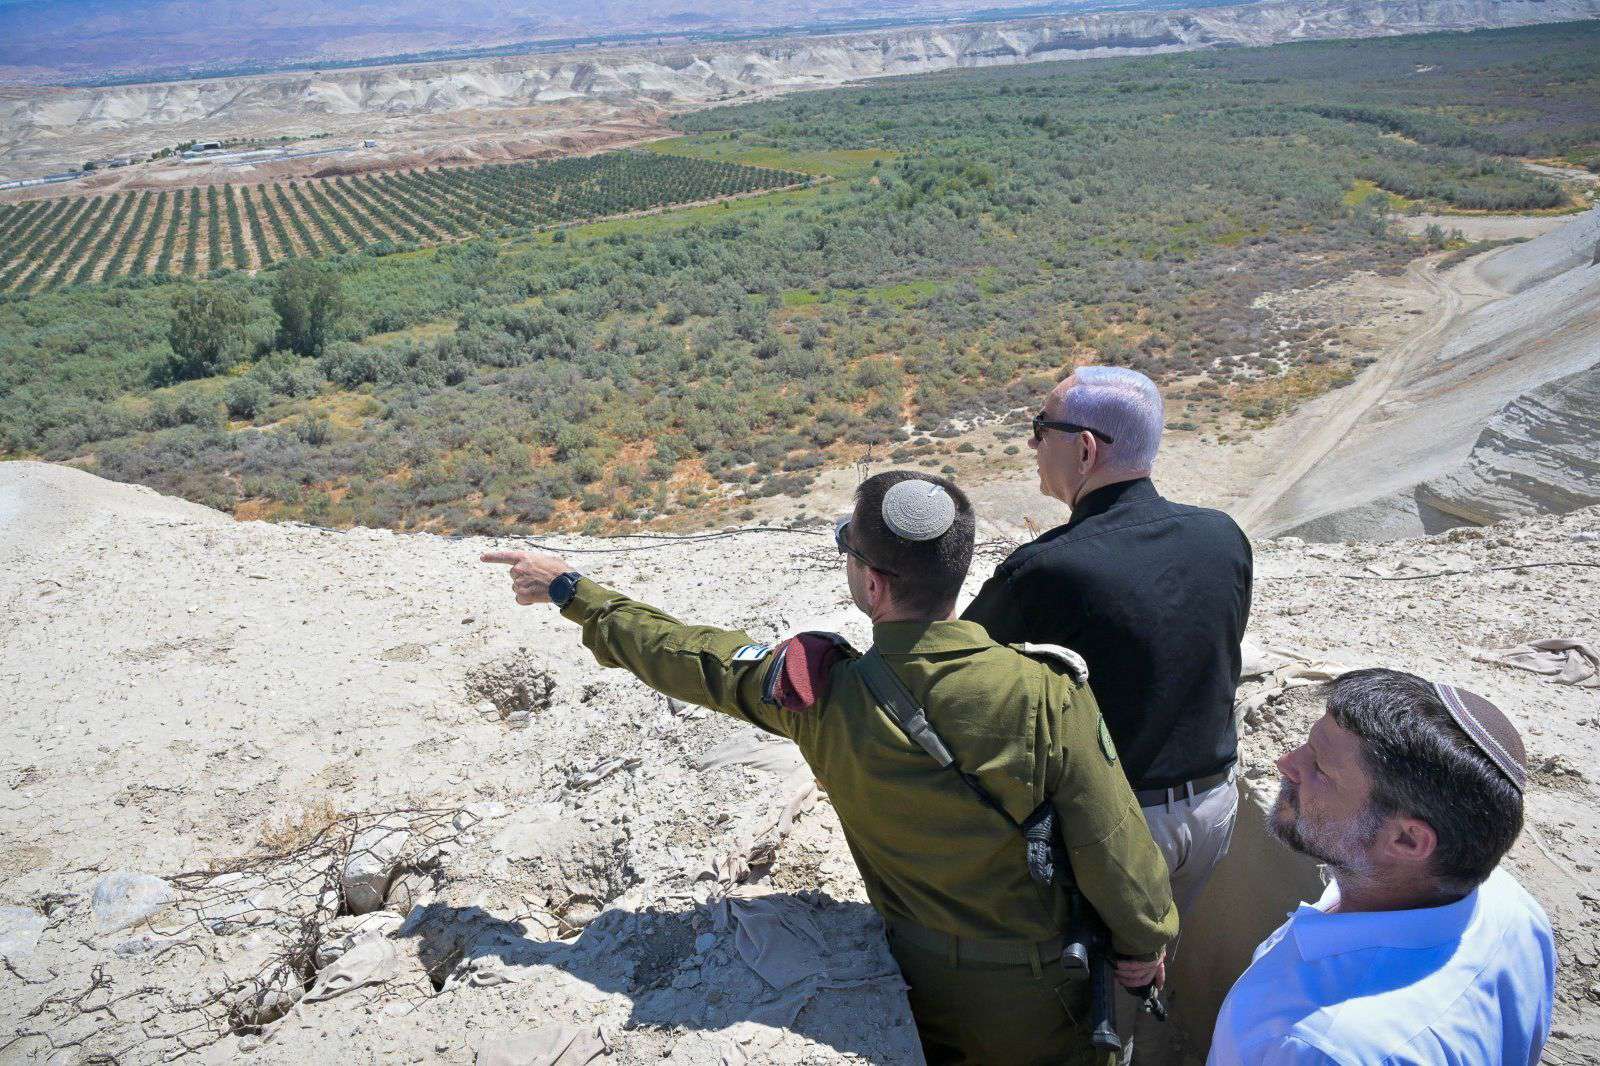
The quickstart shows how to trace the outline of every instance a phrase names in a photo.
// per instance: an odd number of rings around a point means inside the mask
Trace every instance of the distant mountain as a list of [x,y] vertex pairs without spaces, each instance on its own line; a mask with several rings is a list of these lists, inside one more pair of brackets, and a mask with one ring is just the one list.
[[[261,72],[310,65],[338,65],[393,58],[411,60],[600,43],[656,43],[654,38],[715,37],[783,29],[834,31],[963,17],[1061,13],[1130,5],[1114,2],[1014,0],[628,0],[271,0],[0,0],[0,84],[105,83]],[[1170,2],[1142,6],[1186,6]]]

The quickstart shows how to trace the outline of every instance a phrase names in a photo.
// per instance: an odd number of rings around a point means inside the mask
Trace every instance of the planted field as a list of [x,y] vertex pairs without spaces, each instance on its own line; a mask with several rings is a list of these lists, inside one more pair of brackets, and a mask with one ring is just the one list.
[[[0,245],[55,248],[24,259],[38,287],[75,279],[96,247],[88,277],[204,273],[214,265],[274,264],[255,275],[228,268],[200,285],[129,282],[0,296],[0,457],[66,460],[250,517],[486,533],[732,519],[755,499],[804,492],[817,471],[866,457],[939,469],[949,428],[1021,407],[1077,364],[1138,367],[1164,383],[1172,422],[1216,435],[1353,377],[1361,358],[1335,317],[1278,315],[1262,297],[1370,270],[1395,271],[1445,240],[1395,223],[1394,210],[1540,209],[1563,190],[1520,158],[1600,158],[1600,21],[1580,25],[1018,66],[885,81],[677,115],[681,136],[635,152],[558,163],[276,184],[120,201],[85,198],[32,205],[0,218]],[[345,255],[331,271],[276,270],[279,260],[383,245],[440,244],[413,255]],[[805,172],[832,178],[736,201],[684,203],[798,180]],[[106,241],[85,216],[123,219]]]
[[432,170],[173,191],[139,191],[0,206],[0,291],[44,291],[65,285],[151,274],[201,274],[220,269],[252,270],[286,259],[438,243],[488,234],[509,233],[791,186],[811,180],[809,174],[711,159],[643,152],[619,152],[550,162]]

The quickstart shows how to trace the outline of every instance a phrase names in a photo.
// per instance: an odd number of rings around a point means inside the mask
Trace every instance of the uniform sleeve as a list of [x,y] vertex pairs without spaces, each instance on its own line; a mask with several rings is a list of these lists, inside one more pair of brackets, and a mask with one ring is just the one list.
[[1114,951],[1125,956],[1150,958],[1178,935],[1178,914],[1171,894],[1168,868],[1149,831],[1119,762],[1091,691],[1063,674],[1052,673],[1046,690],[1058,738],[1051,745],[1051,764],[1047,781],[1077,884],[1111,931]]
[[582,625],[582,641],[602,667],[623,667],[653,689],[669,696],[712,709],[792,739],[802,715],[765,702],[763,687],[774,657],[773,648],[755,642],[741,631],[683,624],[664,612],[614,592],[585,577],[578,582],[572,599],[561,611],[563,616]]

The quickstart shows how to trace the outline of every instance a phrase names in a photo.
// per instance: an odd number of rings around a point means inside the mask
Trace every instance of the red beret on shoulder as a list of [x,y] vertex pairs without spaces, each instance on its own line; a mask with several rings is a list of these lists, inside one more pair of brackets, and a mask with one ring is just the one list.
[[767,701],[789,710],[803,710],[811,708],[826,696],[829,674],[835,663],[844,656],[849,646],[842,637],[832,633],[806,632],[787,639],[778,645],[764,685],[764,694]]

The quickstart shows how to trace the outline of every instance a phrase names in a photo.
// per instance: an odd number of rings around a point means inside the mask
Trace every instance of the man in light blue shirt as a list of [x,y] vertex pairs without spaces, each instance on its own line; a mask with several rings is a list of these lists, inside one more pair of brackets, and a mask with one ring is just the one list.
[[1257,949],[1252,964],[1228,993],[1217,1022],[1207,1066],[1346,1065],[1536,1066],[1550,1027],[1556,965],[1552,929],[1539,904],[1498,863],[1521,831],[1526,770],[1523,742],[1501,711],[1473,693],[1397,671],[1365,670],[1343,675],[1330,684],[1326,715],[1314,725],[1306,743],[1278,760],[1282,781],[1271,828],[1287,845],[1327,865],[1333,881],[1317,904],[1304,904]]

